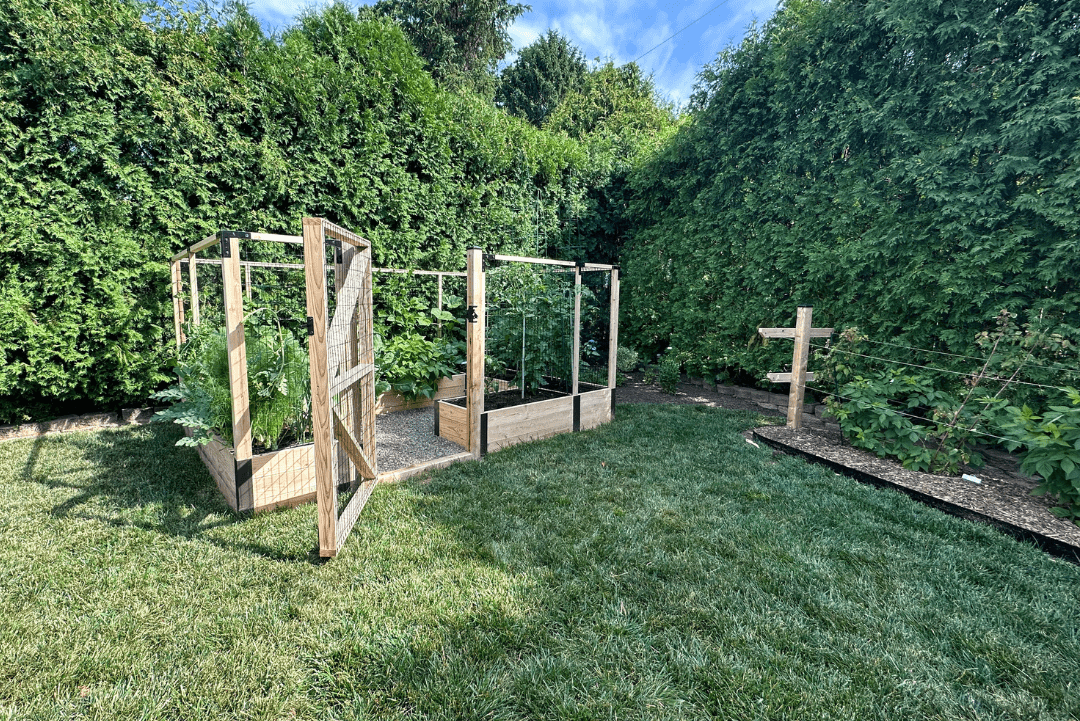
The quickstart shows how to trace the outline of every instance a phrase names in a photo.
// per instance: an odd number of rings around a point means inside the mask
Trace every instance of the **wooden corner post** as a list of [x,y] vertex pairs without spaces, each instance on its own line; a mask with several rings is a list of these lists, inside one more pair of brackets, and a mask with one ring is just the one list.
[[580,343],[581,339],[581,307],[582,273],[583,263],[579,263],[574,270],[574,305],[571,378],[572,382],[572,395],[576,397],[579,393],[579,378],[581,359]]
[[466,388],[466,402],[468,418],[468,450],[476,459],[481,456],[481,417],[484,411],[485,315],[485,280],[482,249],[470,246],[467,251],[467,345]]
[[608,386],[614,394],[617,379],[618,320],[619,314],[619,269],[616,265],[610,272],[610,304],[609,327],[608,372]]
[[802,414],[806,382],[814,380],[814,375],[807,370],[808,355],[811,338],[819,337],[828,338],[833,334],[833,328],[812,328],[812,306],[798,306],[796,328],[758,328],[759,335],[765,338],[794,338],[794,348],[791,373],[767,373],[767,379],[773,382],[790,382],[789,401],[787,419],[787,427],[798,430],[802,427]]
[[306,306],[308,315],[310,376],[316,494],[318,498],[318,528],[320,555],[325,557],[335,555],[338,547],[336,536],[337,527],[334,500],[336,491],[333,470],[332,447],[333,429],[331,417],[327,348],[326,281],[322,219],[303,217],[304,260],[306,284]]
[[[232,408],[232,424],[235,458],[237,510],[249,510],[254,507],[251,482],[252,472],[252,443],[244,323],[243,295],[241,280],[239,238],[228,231],[221,231],[220,237],[225,323]],[[190,267],[195,268],[195,258],[192,254]],[[197,300],[193,300],[193,308],[197,307]]]
[[182,297],[182,279],[181,260],[177,259],[171,261],[171,290],[174,318],[174,332],[177,350],[179,351],[185,339],[183,334],[184,312]]

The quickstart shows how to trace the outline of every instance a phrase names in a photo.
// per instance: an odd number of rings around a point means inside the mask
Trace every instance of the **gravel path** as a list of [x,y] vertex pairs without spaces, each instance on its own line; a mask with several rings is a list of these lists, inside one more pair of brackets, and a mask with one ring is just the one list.
[[434,435],[434,411],[432,407],[418,409],[385,413],[376,417],[376,433],[377,465],[380,473],[396,470],[441,457],[463,452],[465,449],[454,443]]

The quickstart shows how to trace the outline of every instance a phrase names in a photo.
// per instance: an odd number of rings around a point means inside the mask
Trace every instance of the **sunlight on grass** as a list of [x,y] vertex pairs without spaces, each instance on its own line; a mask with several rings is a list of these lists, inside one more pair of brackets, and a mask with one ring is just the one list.
[[21,718],[638,718],[1071,718],[1080,713],[1079,569],[999,534],[744,442],[739,432],[755,422],[751,415],[689,406],[620,406],[614,425],[513,448],[399,486],[378,488],[340,557],[326,564],[317,560],[313,505],[243,519],[230,513],[192,449],[174,448],[175,430],[149,427],[0,444],[0,712]]

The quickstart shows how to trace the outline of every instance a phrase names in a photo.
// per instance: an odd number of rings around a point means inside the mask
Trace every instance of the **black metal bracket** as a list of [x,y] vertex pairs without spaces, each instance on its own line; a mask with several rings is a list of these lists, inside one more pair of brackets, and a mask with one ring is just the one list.
[[478,321],[478,313],[475,305],[471,305],[467,307],[466,316],[466,320],[470,323],[474,323]]
[[579,269],[584,269],[586,264],[585,261],[579,261],[576,261],[576,267]]
[[315,333],[314,324],[314,320],[312,316],[307,316],[306,319],[307,332],[308,336],[313,336]]
[[248,232],[221,230],[220,234],[221,254],[222,258],[231,258],[231,252],[232,248],[231,239],[250,239],[252,235]]
[[486,272],[489,268],[493,268],[497,267],[498,262],[495,258],[495,254],[489,253],[482,253],[482,270]]
[[324,242],[332,246],[336,249],[336,253],[335,257],[336,263],[341,264],[343,261],[342,241],[338,239],[328,239]]

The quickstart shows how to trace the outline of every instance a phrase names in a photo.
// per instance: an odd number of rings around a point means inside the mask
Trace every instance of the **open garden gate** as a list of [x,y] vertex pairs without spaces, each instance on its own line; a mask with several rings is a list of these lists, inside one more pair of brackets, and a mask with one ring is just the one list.
[[372,297],[372,267],[370,242],[320,218],[303,218],[303,226],[312,410],[320,556],[334,556],[340,550],[377,482]]

